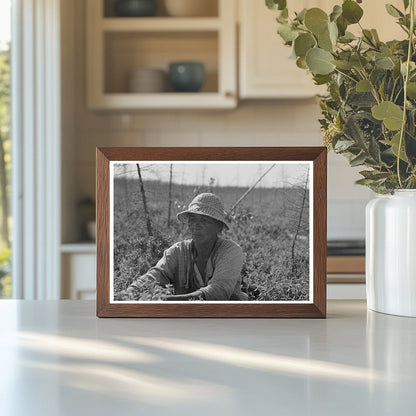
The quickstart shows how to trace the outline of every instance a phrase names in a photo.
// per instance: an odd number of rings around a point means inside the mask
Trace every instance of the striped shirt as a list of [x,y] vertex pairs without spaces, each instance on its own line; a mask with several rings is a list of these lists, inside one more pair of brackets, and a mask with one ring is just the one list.
[[175,294],[183,294],[190,293],[196,290],[202,290],[206,300],[248,300],[247,295],[241,291],[241,271],[243,264],[243,252],[240,246],[231,240],[224,239],[219,237],[214,246],[205,268],[204,278],[199,271],[195,261],[197,254],[195,246],[192,240],[184,240],[173,245],[164,252],[163,256],[154,267],[153,267],[143,276],[140,279],[146,276],[156,280],[160,285],[165,286],[169,284],[173,285]]

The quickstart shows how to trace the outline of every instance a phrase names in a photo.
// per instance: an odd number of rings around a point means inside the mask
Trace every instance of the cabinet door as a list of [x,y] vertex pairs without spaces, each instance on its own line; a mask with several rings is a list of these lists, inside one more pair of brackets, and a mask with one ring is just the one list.
[[[238,0],[240,28],[239,49],[239,89],[241,98],[303,98],[325,93],[325,87],[319,87],[314,85],[310,74],[296,66],[295,61],[289,58],[292,50],[283,44],[282,39],[277,34],[276,11],[268,10],[264,1]],[[361,23],[365,28],[376,28],[382,41],[386,41],[395,38],[403,38],[403,33],[395,21],[386,11],[384,3],[377,0],[366,0],[360,6],[365,10]],[[304,8],[319,7],[329,13],[335,4],[342,4],[341,0],[300,0],[289,3],[289,12],[299,11]],[[395,5],[400,9],[404,8],[402,0],[393,0],[388,2]],[[357,34],[361,31],[359,25],[352,25],[347,29]]]
[[62,299],[83,300],[90,300],[95,299],[96,285],[96,255],[91,253],[66,253],[61,256],[62,274]]
[[[239,0],[240,33],[239,46],[239,89],[241,98],[300,98],[311,97],[322,92],[322,89],[314,85],[310,74],[296,66],[295,60],[289,58],[292,49],[284,45],[277,32],[277,24],[275,18],[278,12],[267,9],[264,1]],[[297,11],[305,8],[316,7],[329,8],[322,5],[323,1],[298,0],[295,7]]]

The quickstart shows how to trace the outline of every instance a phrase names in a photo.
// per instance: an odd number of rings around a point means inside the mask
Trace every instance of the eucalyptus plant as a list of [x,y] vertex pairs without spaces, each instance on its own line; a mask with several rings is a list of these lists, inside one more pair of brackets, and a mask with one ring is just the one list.
[[[384,7],[404,32],[404,39],[382,42],[375,29],[362,28],[360,21],[364,13],[361,6],[362,0],[345,0],[328,13],[319,8],[303,9],[290,18],[286,0],[265,0],[268,8],[280,11],[277,19],[278,33],[286,44],[292,48],[292,55],[296,60],[296,65],[310,72],[315,83],[319,85],[326,84],[327,94],[319,98],[323,117],[320,121],[325,145],[336,152],[347,157],[351,166],[366,166],[360,173],[364,177],[356,182],[369,187],[379,194],[391,193],[400,188],[416,189],[416,85],[414,0],[403,0],[402,10],[390,4],[379,6]],[[359,35],[354,35],[349,29],[356,24]]]

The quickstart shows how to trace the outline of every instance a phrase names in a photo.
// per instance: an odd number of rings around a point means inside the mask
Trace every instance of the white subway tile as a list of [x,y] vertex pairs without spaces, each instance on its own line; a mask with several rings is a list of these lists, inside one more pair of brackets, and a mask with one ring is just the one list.
[[201,131],[208,129],[220,129],[224,130],[226,127],[226,112],[222,111],[182,111],[178,113],[179,129],[184,130],[191,129]]
[[133,131],[138,129],[143,130],[158,128],[163,129],[178,129],[179,127],[180,113],[177,111],[173,111],[155,110],[153,111],[146,111],[137,113],[133,116],[133,120],[132,125]]
[[146,146],[178,147],[189,146],[200,146],[200,135],[198,131],[179,131],[175,130],[171,131],[167,130],[146,130],[143,135],[143,145]]

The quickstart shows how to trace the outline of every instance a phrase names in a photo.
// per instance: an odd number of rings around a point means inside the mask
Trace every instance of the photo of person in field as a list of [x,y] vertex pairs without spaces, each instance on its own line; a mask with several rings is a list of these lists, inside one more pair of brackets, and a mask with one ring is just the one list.
[[309,241],[310,222],[309,203],[309,184],[310,166],[306,161],[295,164],[231,164],[215,165],[211,164],[187,165],[182,162],[176,164],[146,162],[142,163],[118,162],[114,165],[113,186],[113,262],[114,266],[112,276],[113,300],[117,302],[158,301],[273,301],[290,302],[309,301],[311,283]]
[[172,301],[201,300],[248,300],[248,295],[241,290],[241,272],[243,264],[243,252],[240,246],[232,240],[220,237],[223,228],[229,229],[226,219],[226,213],[221,199],[213,193],[203,193],[196,196],[189,205],[188,209],[177,214],[178,220],[188,225],[191,238],[174,244],[164,252],[163,257],[145,275],[141,276],[131,284],[127,290],[127,297],[132,300],[140,299],[140,291],[142,279],[152,279],[160,285],[165,287],[169,285],[173,285],[174,295],[166,295],[163,299]]

